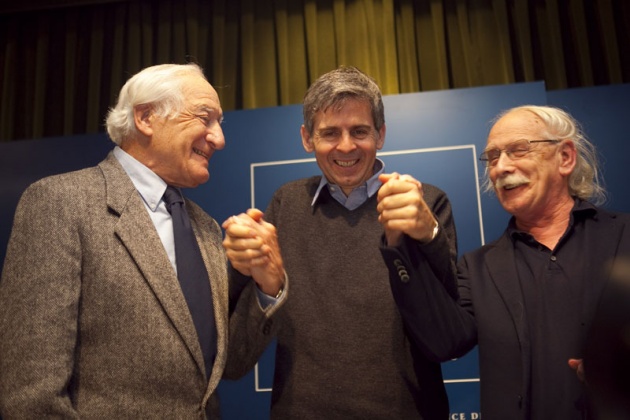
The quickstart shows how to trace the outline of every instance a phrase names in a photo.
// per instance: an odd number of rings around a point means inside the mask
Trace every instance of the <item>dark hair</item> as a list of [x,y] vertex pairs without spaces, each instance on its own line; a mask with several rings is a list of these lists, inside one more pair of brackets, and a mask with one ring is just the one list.
[[321,76],[310,86],[305,95],[303,103],[303,110],[304,126],[309,134],[313,134],[314,122],[315,115],[320,111],[324,111],[331,107],[340,107],[346,99],[363,100],[370,104],[374,125],[378,132],[385,122],[382,98],[380,90],[374,79],[352,66],[342,66]]

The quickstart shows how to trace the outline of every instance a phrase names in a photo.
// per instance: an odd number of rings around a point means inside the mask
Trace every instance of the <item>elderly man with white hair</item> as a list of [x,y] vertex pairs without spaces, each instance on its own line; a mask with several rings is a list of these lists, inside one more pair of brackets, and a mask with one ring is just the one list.
[[575,119],[561,109],[543,106],[521,106],[502,113],[495,121],[480,159],[486,164],[487,187],[494,191],[503,208],[513,216],[501,238],[463,256],[458,265],[458,300],[453,299],[441,284],[413,273],[411,281],[399,285],[395,295],[400,303],[414,302],[416,311],[404,313],[415,340],[436,360],[445,361],[465,354],[477,344],[479,352],[482,417],[486,419],[580,419],[590,417],[586,385],[582,379],[585,341],[600,297],[608,281],[610,263],[619,257],[629,255],[630,219],[627,214],[614,213],[597,206],[605,198],[598,170],[595,148],[586,138]]
[[[41,179],[25,191],[18,206],[0,284],[0,416],[4,419],[80,418],[189,419],[219,418],[218,398],[215,391],[226,367],[230,322],[227,264],[219,224],[194,203],[183,197],[179,188],[193,188],[209,180],[209,160],[226,145],[220,123],[223,114],[217,93],[196,64],[151,66],[134,75],[122,88],[117,103],[107,117],[107,130],[116,147],[98,166]],[[233,313],[243,322],[253,322],[247,332],[263,334],[270,328],[266,322],[283,303],[261,308],[256,294],[243,294]],[[281,261],[263,257],[262,275],[254,279],[264,293],[275,296],[283,285],[284,273]],[[275,233],[261,224],[254,236],[272,252]]]

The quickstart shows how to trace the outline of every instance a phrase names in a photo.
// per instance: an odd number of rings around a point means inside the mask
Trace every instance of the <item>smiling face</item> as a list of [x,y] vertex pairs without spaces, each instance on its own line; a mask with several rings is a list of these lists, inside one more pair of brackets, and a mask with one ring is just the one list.
[[226,145],[220,124],[223,115],[218,96],[214,89],[204,78],[194,75],[188,75],[184,83],[183,92],[184,99],[183,109],[177,116],[166,118],[157,116],[149,112],[143,122],[147,125],[150,139],[149,152],[145,157],[143,163],[151,169],[168,184],[180,187],[192,188],[206,182],[209,178],[208,163],[215,150],[220,150]]
[[347,196],[355,188],[360,186],[372,176],[377,151],[383,147],[385,136],[385,125],[379,132],[375,129],[370,106],[366,100],[347,99],[338,106],[332,106],[327,109],[316,114],[312,134],[302,125],[301,134],[304,148],[309,153],[314,152],[318,165],[329,182],[338,185]]
[[[575,149],[571,140],[564,140],[560,143],[535,143],[531,145],[531,152],[517,159],[511,158],[502,152],[495,165],[488,168],[488,174],[493,185],[497,196],[503,208],[518,219],[532,219],[539,218],[552,212],[559,204],[571,199],[568,192],[567,178],[575,165]],[[550,138],[543,121],[534,114],[528,111],[519,110],[511,112],[499,119],[490,132],[487,143],[486,150],[497,148],[502,150],[509,144],[519,139],[537,140]]]

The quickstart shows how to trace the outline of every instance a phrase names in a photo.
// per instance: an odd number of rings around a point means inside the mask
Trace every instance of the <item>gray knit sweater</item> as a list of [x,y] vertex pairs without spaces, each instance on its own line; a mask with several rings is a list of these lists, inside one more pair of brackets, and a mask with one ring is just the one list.
[[[354,211],[349,211],[329,195],[327,188],[323,189],[315,206],[311,204],[320,176],[287,183],[276,192],[265,214],[265,219],[277,227],[285,268],[290,280],[290,292],[279,319],[272,403],[272,419],[394,419],[447,418],[448,410],[439,364],[428,362],[407,338],[404,326],[390,290],[390,273],[397,278],[392,262],[381,254],[383,229],[377,219],[375,195]],[[430,251],[442,255],[439,269],[447,272],[453,268],[456,256],[455,235],[450,206],[445,194],[433,186],[424,184],[425,199],[439,219],[442,233],[439,248]],[[404,245],[418,249],[388,249],[389,254],[407,259],[410,255],[421,255],[421,247],[409,238]]]

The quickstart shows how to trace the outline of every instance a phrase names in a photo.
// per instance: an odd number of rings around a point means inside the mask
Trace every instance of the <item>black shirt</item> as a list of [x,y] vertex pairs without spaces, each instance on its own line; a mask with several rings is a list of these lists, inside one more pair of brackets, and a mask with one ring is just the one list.
[[593,280],[584,276],[584,267],[589,263],[589,237],[595,227],[593,223],[585,223],[596,216],[597,209],[589,203],[576,200],[567,229],[553,250],[538,242],[529,234],[516,229],[512,219],[508,231],[514,243],[517,270],[523,295],[532,353],[530,384],[541,384],[530,390],[529,419],[583,419],[583,399],[584,387],[568,364],[570,358],[581,358],[586,335],[598,297],[589,295],[587,283]]

